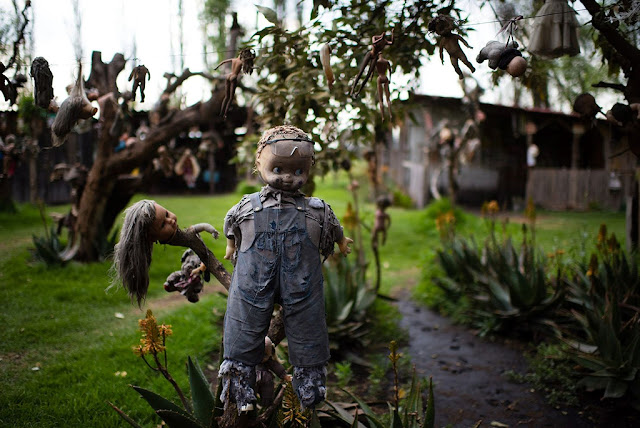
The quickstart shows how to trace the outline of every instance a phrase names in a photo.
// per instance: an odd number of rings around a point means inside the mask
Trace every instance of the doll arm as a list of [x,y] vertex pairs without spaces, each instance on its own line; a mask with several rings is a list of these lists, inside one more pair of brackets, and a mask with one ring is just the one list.
[[227,59],[223,61],[219,64],[216,66],[214,70],[216,70],[221,66],[232,61],[233,61],[234,58],[229,58],[231,59]]
[[219,232],[211,225],[207,223],[197,223],[199,224],[192,225],[191,228],[198,234],[204,231],[211,233],[215,240],[219,237]]
[[444,44],[443,41],[445,39],[441,39],[438,43],[439,51],[439,56],[441,60],[442,64],[444,64],[443,49],[444,49],[443,44]]
[[456,39],[457,39],[463,43],[466,47],[471,49],[472,48],[464,38],[457,34],[455,34]]
[[340,250],[342,254],[346,255],[350,254],[352,250],[349,246],[349,244],[354,243],[353,239],[343,236],[341,240],[337,242]]
[[235,240],[234,238],[227,238],[226,252],[225,253],[224,259],[230,260],[234,257],[233,256],[236,251],[236,247]]
[[201,262],[199,267],[196,268],[191,271],[190,276],[193,277],[202,273],[205,271],[206,271],[206,266],[205,264]]

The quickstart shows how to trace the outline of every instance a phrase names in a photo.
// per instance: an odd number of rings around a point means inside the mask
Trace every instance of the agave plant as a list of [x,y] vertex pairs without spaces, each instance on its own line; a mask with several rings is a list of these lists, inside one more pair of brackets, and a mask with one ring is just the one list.
[[479,327],[482,335],[491,331],[514,327],[525,329],[549,328],[556,329],[551,317],[553,311],[562,300],[564,293],[564,283],[559,280],[563,275],[560,266],[556,272],[555,281],[551,280],[545,260],[533,247],[527,237],[525,228],[524,238],[520,249],[514,246],[510,237],[498,241],[493,233],[485,242],[483,247],[479,247],[473,240],[455,239],[437,252],[437,259],[446,276],[433,278],[434,283],[444,290],[450,298],[459,301],[465,299],[469,301],[472,323]]
[[326,318],[331,346],[336,350],[347,344],[352,345],[361,341],[368,331],[367,314],[377,295],[374,289],[370,287],[365,278],[365,268],[356,263],[350,263],[346,257],[331,258],[328,264],[323,265],[325,284],[324,293]]
[[589,390],[604,390],[604,398],[618,398],[629,395],[633,406],[640,409],[640,318],[640,272],[638,267],[636,254],[628,255],[623,251],[614,235],[607,237],[606,227],[601,227],[598,239],[597,250],[591,257],[589,263],[578,266],[573,278],[568,284],[569,295],[568,302],[570,311],[582,330],[568,335],[565,339],[571,346],[573,359],[585,369],[586,373],[579,384]]

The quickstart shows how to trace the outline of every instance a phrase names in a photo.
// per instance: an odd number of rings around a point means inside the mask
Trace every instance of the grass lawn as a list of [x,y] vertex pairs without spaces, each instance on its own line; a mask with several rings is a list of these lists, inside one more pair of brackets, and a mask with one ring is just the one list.
[[[153,417],[148,406],[127,384],[141,385],[179,401],[169,384],[149,370],[130,349],[138,342],[137,321],[150,307],[160,322],[172,324],[174,333],[168,340],[169,366],[178,383],[188,390],[185,362],[188,355],[197,357],[204,368],[209,363],[221,340],[221,318],[224,312],[225,300],[216,287],[204,287],[209,290],[196,305],[178,295],[165,293],[161,285],[169,273],[179,269],[182,250],[176,247],[155,246],[150,274],[151,284],[147,300],[142,310],[132,305],[122,289],[105,290],[109,284],[109,261],[87,265],[72,263],[63,268],[51,268],[34,261],[30,253],[32,234],[44,234],[38,210],[24,204],[17,215],[0,214],[0,298],[3,302],[0,320],[4,328],[0,345],[0,426],[23,427],[105,427],[126,425],[106,403],[111,401],[148,426],[155,426],[160,420]],[[382,272],[382,293],[393,294],[394,287],[410,288],[417,284],[425,263],[431,263],[427,255],[441,244],[432,221],[426,217],[424,211],[391,208],[392,226],[386,245],[381,248]],[[621,239],[624,229],[624,215],[620,213],[539,213],[538,241],[550,250],[579,242],[584,231],[595,237],[600,223],[605,222]],[[181,226],[208,221],[221,231],[225,212],[239,200],[239,194],[221,196],[157,197],[157,201],[176,213]],[[316,195],[328,201],[340,217],[344,212],[350,195],[344,191],[345,181],[329,177],[318,183]],[[211,237],[204,237],[205,241],[219,258],[224,254],[224,238],[214,242]],[[374,206],[365,203],[362,212],[366,222],[372,223]],[[469,229],[474,230],[484,227],[478,219]],[[65,211],[66,207],[51,207],[49,211]],[[369,238],[367,233],[363,238],[368,247]]]

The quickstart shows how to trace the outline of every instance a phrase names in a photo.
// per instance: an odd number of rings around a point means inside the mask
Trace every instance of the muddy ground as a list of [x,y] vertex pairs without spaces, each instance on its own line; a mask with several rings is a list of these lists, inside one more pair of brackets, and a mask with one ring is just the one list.
[[527,363],[522,354],[521,347],[507,342],[494,342],[478,337],[464,327],[454,325],[447,319],[423,307],[415,305],[404,295],[396,304],[402,316],[401,326],[407,330],[409,335],[409,354],[419,376],[433,378],[436,416],[436,426],[473,427],[481,420],[481,427],[497,426],[520,427],[623,427],[640,426],[639,414],[628,409],[608,408],[606,404],[589,405],[587,409],[565,408],[557,409],[545,403],[543,395],[527,384],[520,384],[510,381],[504,373],[510,370],[524,374],[527,370]]

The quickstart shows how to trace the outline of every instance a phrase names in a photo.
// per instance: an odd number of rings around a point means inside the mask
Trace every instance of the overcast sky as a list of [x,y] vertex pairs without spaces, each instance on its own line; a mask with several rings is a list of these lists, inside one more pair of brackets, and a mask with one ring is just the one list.
[[[137,105],[137,109],[150,109],[167,82],[162,76],[167,71],[180,71],[180,61],[178,44],[178,0],[79,0],[82,14],[82,29],[84,74],[86,79],[90,70],[90,57],[93,50],[101,50],[103,61],[109,62],[115,53],[120,52],[129,60],[117,83],[121,91],[129,87],[128,77],[133,65],[134,46],[138,64],[143,64],[150,70],[151,80],[147,82],[146,103]],[[32,0],[34,16],[34,56],[43,56],[49,61],[54,77],[54,89],[59,103],[66,98],[65,86],[74,80],[75,68],[73,11],[71,0]],[[441,65],[437,52],[424,64],[419,93],[446,96],[461,96],[462,92],[456,75],[445,52],[445,64]],[[184,20],[184,65],[194,71],[203,70],[202,25],[199,18],[202,0],[183,0]],[[469,34],[468,41],[474,49],[463,48],[470,61],[476,65],[475,58],[478,52],[486,42],[496,37],[499,27],[489,10],[480,11],[477,1],[469,1],[465,10],[470,16],[470,24],[476,30]],[[499,88],[490,88],[489,81],[492,71],[485,63],[476,66],[476,71],[473,75],[488,90],[482,101],[510,104],[512,90],[504,84]],[[255,28],[257,16],[261,19],[259,25],[267,25],[252,3],[271,5],[273,0],[255,0],[251,2],[234,2],[243,5],[238,16],[249,35]],[[210,85],[200,77],[191,77],[183,87],[187,105],[209,97]],[[404,81],[397,78],[391,80],[392,98],[398,97],[403,88]],[[7,11],[12,10],[11,0],[0,0],[0,6]],[[211,56],[210,61],[215,61],[217,57]],[[463,71],[467,71],[465,66],[461,64]],[[171,36],[174,40],[172,49]]]

